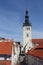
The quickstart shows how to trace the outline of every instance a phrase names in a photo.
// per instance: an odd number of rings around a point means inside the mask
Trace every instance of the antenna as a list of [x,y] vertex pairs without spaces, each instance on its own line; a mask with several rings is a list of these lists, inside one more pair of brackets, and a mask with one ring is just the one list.
[[28,10],[28,0],[26,0],[26,10]]

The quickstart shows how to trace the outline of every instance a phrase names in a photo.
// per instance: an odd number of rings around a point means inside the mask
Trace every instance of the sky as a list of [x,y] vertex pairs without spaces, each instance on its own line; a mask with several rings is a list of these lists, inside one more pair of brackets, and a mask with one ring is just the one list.
[[32,25],[32,38],[43,38],[43,0],[0,0],[0,37],[9,38],[10,39],[14,39],[14,41],[20,41],[22,44],[23,40],[23,24],[25,21],[25,15],[26,7],[28,7],[29,14],[29,18]]

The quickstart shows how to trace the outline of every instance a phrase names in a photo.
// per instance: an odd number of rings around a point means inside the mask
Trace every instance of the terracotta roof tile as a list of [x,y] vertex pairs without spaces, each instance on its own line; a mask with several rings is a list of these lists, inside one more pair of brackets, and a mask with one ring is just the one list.
[[12,46],[13,42],[0,42],[0,54],[11,54],[12,52]]
[[11,61],[7,60],[0,60],[0,65],[11,65]]
[[32,39],[32,43],[42,43],[43,41],[43,39]]
[[40,44],[36,47],[35,47],[31,50],[26,53],[32,55],[34,55],[32,56],[43,58],[43,43]]

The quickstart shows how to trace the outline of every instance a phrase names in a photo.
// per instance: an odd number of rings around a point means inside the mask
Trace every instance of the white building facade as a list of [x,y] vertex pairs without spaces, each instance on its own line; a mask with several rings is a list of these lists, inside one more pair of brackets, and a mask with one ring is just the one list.
[[12,65],[16,65],[17,62],[19,62],[19,58],[20,50],[20,46],[19,42],[15,42],[13,43],[12,52]]

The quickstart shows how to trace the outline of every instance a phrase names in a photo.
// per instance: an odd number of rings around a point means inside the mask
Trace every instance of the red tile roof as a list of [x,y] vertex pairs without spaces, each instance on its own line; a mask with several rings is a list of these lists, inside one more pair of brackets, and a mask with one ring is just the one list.
[[11,61],[7,60],[0,60],[0,65],[11,65]]
[[43,50],[43,43],[41,43],[36,47],[41,49],[42,48]]
[[0,54],[10,54],[11,56],[12,50],[12,46],[13,42],[0,42]]
[[42,43],[43,41],[43,39],[32,39],[32,42],[35,43]]
[[33,56],[42,58],[43,60],[43,43],[39,44],[37,47],[33,48],[30,52],[29,50],[27,54],[33,55]]

